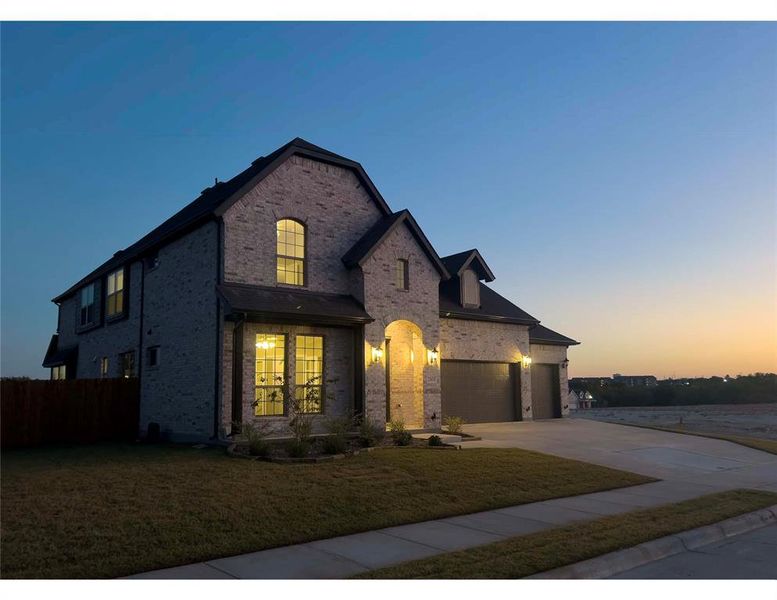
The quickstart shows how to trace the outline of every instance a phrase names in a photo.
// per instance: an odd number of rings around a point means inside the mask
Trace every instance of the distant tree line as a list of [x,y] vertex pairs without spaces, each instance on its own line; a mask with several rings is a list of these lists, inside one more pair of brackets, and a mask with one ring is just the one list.
[[629,386],[609,380],[595,381],[570,381],[570,387],[576,391],[589,391],[595,399],[593,408],[628,406],[663,406],[713,404],[740,404],[777,402],[777,373],[757,373],[733,377],[718,377],[677,380],[660,380],[656,386]]

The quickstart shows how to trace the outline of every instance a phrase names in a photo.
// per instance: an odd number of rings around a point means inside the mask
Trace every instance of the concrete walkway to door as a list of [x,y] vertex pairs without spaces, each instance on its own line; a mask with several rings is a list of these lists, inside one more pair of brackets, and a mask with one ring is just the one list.
[[518,447],[620,469],[658,478],[668,482],[699,484],[718,489],[747,488],[777,491],[777,456],[721,440],[581,419],[555,419],[543,421],[465,425],[465,432],[482,437],[482,441],[464,443],[462,448],[483,447]]

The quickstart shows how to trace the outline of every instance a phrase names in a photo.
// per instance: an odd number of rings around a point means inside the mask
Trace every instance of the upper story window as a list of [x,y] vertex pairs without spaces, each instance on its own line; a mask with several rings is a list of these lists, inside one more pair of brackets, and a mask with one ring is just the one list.
[[93,283],[81,289],[80,299],[79,326],[85,326],[94,323],[95,319],[95,284]]
[[468,269],[461,274],[461,291],[462,305],[465,307],[480,307],[480,289],[479,280],[474,270]]
[[66,365],[59,365],[51,368],[51,380],[62,380],[66,379]]
[[283,284],[303,286],[305,283],[305,256],[306,252],[305,227],[300,222],[290,219],[282,219],[277,222],[277,241],[276,252],[277,282]]
[[106,281],[106,312],[107,318],[121,314],[124,309],[124,269],[122,268],[108,274]]
[[396,287],[402,290],[409,290],[409,262],[405,259],[398,259],[396,263],[396,277],[395,279]]

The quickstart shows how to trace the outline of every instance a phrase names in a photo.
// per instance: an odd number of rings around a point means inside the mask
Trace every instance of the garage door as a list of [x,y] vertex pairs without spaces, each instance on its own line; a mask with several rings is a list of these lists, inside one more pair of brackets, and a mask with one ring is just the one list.
[[561,417],[560,396],[558,365],[552,364],[531,364],[532,412],[534,419],[546,419]]
[[442,409],[443,416],[460,416],[468,423],[511,421],[520,418],[520,411],[516,411],[516,399],[517,381],[515,365],[508,363],[501,363],[443,360],[441,364]]

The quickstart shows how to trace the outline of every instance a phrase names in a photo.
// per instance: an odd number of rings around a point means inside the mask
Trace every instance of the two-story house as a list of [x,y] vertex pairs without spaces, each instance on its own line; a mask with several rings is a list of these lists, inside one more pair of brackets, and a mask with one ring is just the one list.
[[462,416],[468,423],[561,417],[566,411],[568,346],[578,343],[553,331],[487,286],[495,276],[477,249],[441,258],[408,210],[393,213],[360,164],[297,138],[254,163],[229,181],[216,183],[176,214],[52,300],[59,306],[58,325],[43,362],[55,378],[139,377],[140,381],[140,435],[154,422],[174,439],[198,440],[228,437],[238,423],[261,418],[274,424],[278,435],[288,434],[289,394],[300,394],[312,384],[322,387],[304,409],[321,415],[316,426],[320,432],[327,417],[366,414],[377,423],[400,418],[409,429],[439,429],[444,415]]

